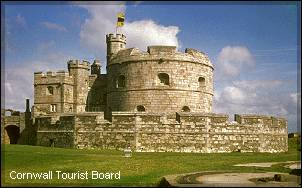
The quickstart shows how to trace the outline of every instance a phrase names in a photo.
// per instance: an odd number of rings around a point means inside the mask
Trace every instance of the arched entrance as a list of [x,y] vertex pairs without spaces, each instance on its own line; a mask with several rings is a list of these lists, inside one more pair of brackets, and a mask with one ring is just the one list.
[[9,139],[9,143],[12,144],[17,144],[17,142],[20,136],[20,128],[15,125],[9,125],[5,127],[5,130]]

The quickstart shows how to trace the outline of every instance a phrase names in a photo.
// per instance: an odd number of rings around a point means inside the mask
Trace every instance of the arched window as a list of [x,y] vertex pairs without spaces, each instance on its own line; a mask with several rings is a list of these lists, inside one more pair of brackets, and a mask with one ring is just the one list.
[[182,109],[182,112],[190,112],[190,108],[188,106],[184,106]]
[[141,105],[137,106],[137,111],[142,112],[146,111],[145,110],[145,107]]
[[159,80],[160,78],[160,83],[164,85],[169,85],[169,75],[165,73],[159,73],[158,76]]
[[125,76],[124,75],[120,75],[117,80],[116,86],[117,88],[121,88],[125,87]]
[[206,86],[205,85],[205,78],[203,77],[199,77],[198,82],[199,82],[199,86],[202,87]]
[[49,95],[53,95],[53,87],[52,86],[48,86],[47,89],[47,94]]

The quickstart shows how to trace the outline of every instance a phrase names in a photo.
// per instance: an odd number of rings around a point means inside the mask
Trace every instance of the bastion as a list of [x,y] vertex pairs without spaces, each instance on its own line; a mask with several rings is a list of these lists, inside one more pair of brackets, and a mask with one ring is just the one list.
[[212,113],[212,107],[214,91],[213,84],[213,75],[214,67],[207,55],[199,50],[188,48],[183,52],[179,52],[176,46],[148,46],[145,52],[135,48],[126,48],[126,36],[122,34],[106,34],[107,51],[106,74],[101,73],[102,63],[97,59],[92,62],[76,60],[70,60],[67,64],[68,71],[46,72],[34,72],[34,104],[30,113],[30,121],[25,128],[32,130],[35,145],[71,148],[107,148],[123,150],[129,148],[136,152],[189,152],[206,153],[229,152],[284,152],[288,150],[287,129],[287,122],[284,118],[251,114],[247,115],[235,115],[234,121],[230,121],[228,115]]

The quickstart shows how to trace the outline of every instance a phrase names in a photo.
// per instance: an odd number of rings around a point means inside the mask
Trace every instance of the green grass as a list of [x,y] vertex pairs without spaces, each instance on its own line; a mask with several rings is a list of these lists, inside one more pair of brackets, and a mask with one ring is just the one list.
[[[272,162],[293,161],[300,160],[300,151],[297,150],[299,143],[297,138],[289,139],[289,151],[284,153],[271,154],[267,153],[233,153],[211,154],[181,153],[133,153],[132,158],[124,158],[122,151],[108,150],[82,150],[72,149],[52,148],[35,146],[15,145],[2,145],[2,167],[1,172],[2,174],[1,185],[10,186],[90,186],[157,186],[163,176],[167,175],[193,172],[210,171],[225,171],[258,172],[272,171],[281,172],[289,172],[291,171],[279,165],[275,165],[271,168],[249,167],[235,167],[233,164],[261,162]],[[58,180],[56,176],[51,180],[14,180],[9,177],[9,173],[13,170],[19,172],[43,172],[59,170],[65,172],[75,172],[79,171],[83,172],[88,171],[89,174],[94,170],[101,172],[121,172],[121,180],[103,180],[105,179],[92,180],[89,176],[89,180]]]

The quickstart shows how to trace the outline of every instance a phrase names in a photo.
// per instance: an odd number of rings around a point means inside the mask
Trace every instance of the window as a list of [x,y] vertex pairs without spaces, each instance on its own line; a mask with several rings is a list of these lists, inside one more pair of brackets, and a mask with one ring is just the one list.
[[120,48],[123,48],[123,44],[120,44]]
[[160,58],[158,62],[160,64],[164,62],[164,59],[162,58]]
[[202,87],[206,86],[205,85],[205,78],[203,77],[199,77],[198,82],[199,82],[199,86]]
[[52,86],[48,86],[47,89],[47,94],[49,95],[53,95],[53,87]]
[[190,108],[188,106],[184,106],[182,109],[182,112],[190,112]]
[[141,105],[140,105],[138,106],[137,107],[137,111],[141,112],[145,111],[145,107]]
[[56,105],[55,104],[51,104],[50,107],[50,111],[52,112],[56,112]]
[[121,88],[125,87],[125,76],[121,75],[120,75],[117,80],[116,86],[117,88]]
[[169,85],[169,75],[165,73],[159,73],[158,76],[159,80],[160,78],[160,83],[164,85]]

